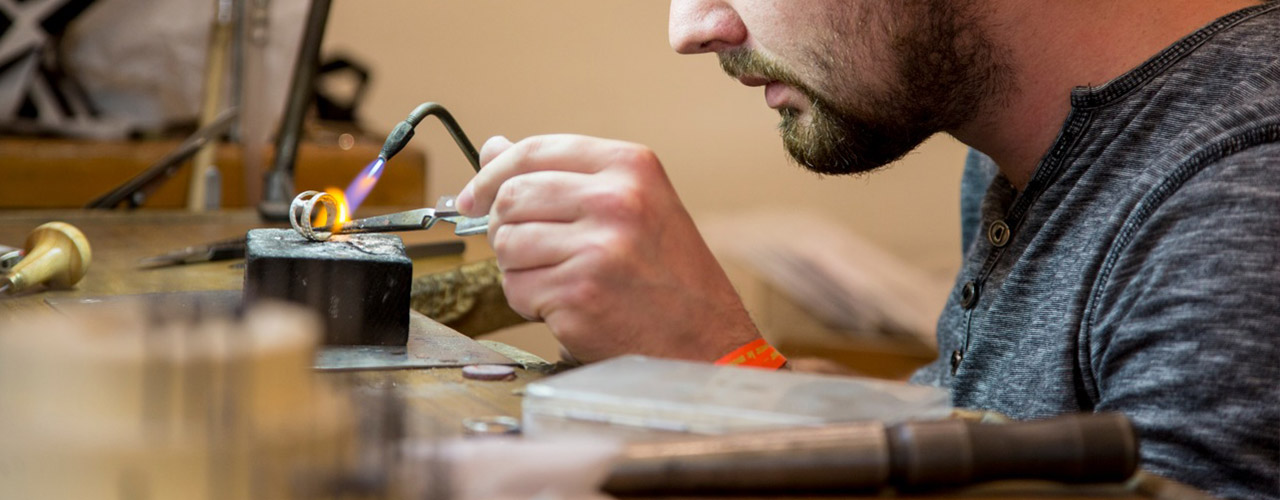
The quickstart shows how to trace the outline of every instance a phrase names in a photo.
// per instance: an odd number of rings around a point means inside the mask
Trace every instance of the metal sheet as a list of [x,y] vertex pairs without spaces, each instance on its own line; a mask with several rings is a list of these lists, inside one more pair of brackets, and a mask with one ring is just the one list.
[[[314,366],[317,371],[343,371],[457,367],[473,364],[519,365],[515,361],[415,311],[410,311],[409,338],[407,346],[319,346]],[[155,306],[153,310],[205,316],[234,313],[240,306],[241,293],[238,289],[217,291],[196,291],[76,298],[50,298],[45,301],[55,309],[64,312],[71,312],[84,307],[104,307],[118,306],[127,302],[139,302]]]
[[327,346],[318,353],[315,368],[322,371],[369,370],[415,368],[457,367],[473,364],[491,364],[514,365],[518,363],[443,325],[415,311],[411,311],[408,346]]

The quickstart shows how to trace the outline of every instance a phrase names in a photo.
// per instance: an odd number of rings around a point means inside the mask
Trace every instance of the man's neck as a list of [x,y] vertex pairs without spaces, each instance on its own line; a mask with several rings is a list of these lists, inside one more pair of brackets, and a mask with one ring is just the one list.
[[1098,86],[1119,77],[1185,36],[1223,15],[1260,2],[1255,0],[1158,0],[1142,1],[1086,0],[1080,1],[1042,0],[996,0],[988,26],[997,42],[1007,47],[1012,71],[1008,94],[987,105],[977,118],[952,132],[955,137],[992,158],[1016,189],[1023,190],[1057,136],[1070,111],[1070,93],[1074,87]]

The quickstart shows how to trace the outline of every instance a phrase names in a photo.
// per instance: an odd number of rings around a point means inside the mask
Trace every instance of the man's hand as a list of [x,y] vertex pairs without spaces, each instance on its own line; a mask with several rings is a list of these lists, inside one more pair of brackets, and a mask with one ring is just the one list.
[[514,144],[498,136],[487,141],[481,152],[482,169],[457,198],[459,209],[467,216],[490,215],[489,239],[504,273],[504,291],[513,309],[530,320],[544,321],[573,356],[586,363],[628,353],[708,361],[716,359],[759,336],[725,274],[702,239],[653,152],[641,145],[579,136],[555,135],[529,138]]

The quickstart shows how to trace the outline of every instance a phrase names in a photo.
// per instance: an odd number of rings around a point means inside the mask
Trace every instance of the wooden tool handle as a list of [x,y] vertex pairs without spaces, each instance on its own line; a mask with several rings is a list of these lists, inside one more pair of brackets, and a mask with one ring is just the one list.
[[6,278],[8,293],[19,293],[41,283],[48,283],[51,287],[64,288],[71,287],[83,278],[91,262],[91,249],[87,239],[81,231],[72,225],[61,222],[50,222],[37,227],[28,237],[25,247],[26,257],[18,263]]
[[892,456],[891,481],[901,487],[927,487],[970,484],[983,481],[1014,479],[1048,480],[1071,483],[1116,482],[1129,478],[1138,467],[1138,439],[1131,422],[1120,413],[1068,415],[1042,420],[1001,424],[985,424],[956,420],[909,422],[888,429]]

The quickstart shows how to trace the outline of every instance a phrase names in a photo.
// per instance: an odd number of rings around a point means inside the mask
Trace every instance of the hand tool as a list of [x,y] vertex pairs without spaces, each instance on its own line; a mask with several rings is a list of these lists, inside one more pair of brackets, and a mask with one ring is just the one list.
[[[342,210],[333,194],[314,191],[307,191],[298,195],[292,202],[289,213],[290,224],[300,234],[312,241],[326,241],[335,234],[378,233],[431,229],[439,220],[455,224],[455,234],[461,236],[487,234],[488,217],[472,218],[461,216],[456,209],[456,199],[452,196],[440,197],[435,208],[423,208],[343,222],[338,219]],[[315,226],[314,221],[321,216],[325,219],[320,226]],[[324,212],[316,212],[318,206]]]
[[89,202],[85,207],[91,209],[112,209],[124,203],[130,208],[136,208],[144,203],[148,195],[176,173],[186,160],[196,153],[202,146],[228,130],[238,113],[235,108],[223,110],[210,124],[201,127],[167,155],[145,170],[109,192]]
[[13,294],[20,293],[42,283],[59,288],[71,287],[82,279],[91,262],[91,249],[87,239],[80,230],[69,224],[61,222],[49,222],[38,227],[30,233],[25,245],[26,257],[13,268],[11,272],[0,281],[0,294],[7,293]]
[[187,247],[162,254],[141,259],[137,263],[138,267],[153,268],[243,258],[245,254],[246,237],[230,238],[205,244]]
[[[201,126],[206,126],[216,119],[219,110],[222,106],[223,92],[223,83],[230,69],[227,62],[233,30],[233,6],[231,0],[215,0],[215,14],[210,30],[210,37],[206,55],[202,102],[199,122]],[[189,181],[187,203],[188,211],[199,212],[216,209],[220,206],[221,176],[215,163],[216,145],[211,141],[202,145],[197,151],[192,161],[192,174]]]
[[266,59],[271,27],[270,16],[270,0],[238,0],[238,19],[234,26],[239,32],[235,38],[238,43],[237,57],[233,58],[233,71],[237,76],[230,104],[243,111],[235,135],[241,147],[242,174],[245,188],[245,200],[261,200],[267,151],[272,135],[271,125],[278,109],[265,104],[267,93],[273,82],[268,76]]
[[263,196],[258,208],[264,220],[280,221],[288,218],[286,201],[289,194],[294,192],[294,177],[296,158],[303,131],[303,122],[314,94],[314,84],[322,42],[330,10],[331,0],[313,0],[310,6],[289,89],[285,113],[280,122],[277,137],[274,165],[265,175],[263,183]]
[[1032,479],[1079,483],[1124,481],[1137,470],[1138,442],[1132,424],[1120,413],[1065,416],[1046,420],[1003,424],[983,424],[959,420],[913,421],[887,426],[880,422],[866,422],[632,443],[614,468],[603,489],[616,495],[665,495],[700,492],[764,494],[770,492],[829,492],[876,489],[888,486],[912,489],[963,485],[1001,479]]

